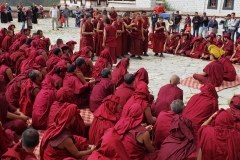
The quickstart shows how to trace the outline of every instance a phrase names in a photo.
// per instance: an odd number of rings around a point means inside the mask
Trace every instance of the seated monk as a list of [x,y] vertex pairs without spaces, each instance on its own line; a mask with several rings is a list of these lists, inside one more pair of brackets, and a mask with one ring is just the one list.
[[202,53],[202,44],[201,46],[200,41],[198,37],[194,37],[191,43],[193,44],[193,45],[192,49],[185,52],[186,56],[193,58],[200,58]]
[[203,160],[210,160],[217,159],[222,160],[229,159],[235,160],[239,159],[239,156],[240,144],[238,143],[240,139],[239,132],[235,127],[234,123],[234,119],[230,113],[222,109],[221,110],[214,114],[202,124],[202,126],[199,130],[198,135],[199,133],[198,140],[199,145],[201,148],[201,152],[199,152],[199,156],[201,156]]
[[196,140],[194,137],[193,126],[191,120],[182,115],[176,114],[172,119],[170,126],[170,135],[164,140],[158,153],[158,155],[157,160],[163,160],[170,159],[179,160],[196,159],[197,157],[197,145]]
[[2,160],[16,159],[17,160],[37,160],[37,159],[33,152],[34,152],[36,146],[38,146],[39,142],[39,134],[36,130],[32,129],[28,129],[23,132],[21,142],[17,143],[14,147],[9,149],[2,157]]
[[240,37],[238,40],[237,38],[236,44],[233,55],[232,56],[230,59],[231,62],[234,63],[240,63]]
[[107,68],[112,69],[112,65],[110,53],[109,48],[105,48],[101,53],[96,62],[93,68],[92,78],[93,77],[95,79],[97,79],[101,77],[101,71],[105,68]]
[[128,58],[124,58],[117,64],[116,69],[115,67],[112,73],[112,81],[116,87],[116,88],[122,84],[124,82],[124,78],[127,73],[128,73],[127,69],[129,68],[130,64],[129,60],[131,59]]
[[231,113],[234,119],[236,128],[239,132],[240,130],[240,113],[239,115],[240,111],[240,95],[237,95],[233,96],[230,102],[229,107],[231,107],[225,110],[230,113]]
[[173,49],[175,49],[174,46],[175,48],[176,41],[174,36],[172,32],[170,35],[165,41],[163,52],[166,53],[173,53]]
[[47,69],[46,62],[43,56],[41,55],[40,55],[36,57],[32,66],[29,66],[29,68],[38,70],[39,71],[42,73],[43,77],[45,77],[47,73]]
[[80,108],[85,108],[89,106],[90,89],[90,85],[94,83],[96,81],[92,80],[88,81],[84,85],[78,77],[76,71],[76,67],[73,65],[69,65],[67,68],[67,72],[63,81],[63,86],[65,87],[69,86],[68,87],[73,89],[75,94],[73,103],[77,105]]
[[218,35],[216,40],[215,45],[219,48],[221,48],[223,45],[222,36],[220,35]]
[[237,75],[236,71],[234,67],[230,61],[230,60],[225,57],[221,57],[220,59],[219,57],[219,61],[223,64],[224,69],[224,73],[223,80],[226,81],[235,81],[237,76]]
[[85,65],[85,61],[82,57],[78,57],[75,61],[76,71],[76,73],[81,82],[84,84],[89,80],[91,80],[91,78],[88,78],[84,76],[82,72],[82,67],[83,69]]
[[53,51],[53,53],[47,61],[47,67],[48,71],[51,71],[54,66],[61,60],[62,52],[60,48],[55,48]]
[[2,42],[5,37],[7,34],[7,29],[5,28],[1,28],[0,33],[0,47],[1,49]]
[[[75,104],[73,104],[74,94],[72,89],[68,87],[63,87],[59,89],[56,94],[56,99],[51,106],[50,109],[47,122],[47,128],[48,128],[54,123],[54,119],[56,115],[60,110],[69,106],[75,106]],[[87,122],[86,121],[85,123],[79,113],[77,116],[76,114],[76,118],[73,124],[70,125],[68,129],[72,134],[81,136],[85,136],[85,126],[89,126],[91,125]]]
[[24,83],[24,84],[21,89],[20,97],[19,101],[20,111],[26,115],[30,117],[32,117],[32,111],[34,102],[36,97],[40,91],[41,90],[42,74],[37,70],[32,70],[29,74],[29,79],[27,79]]
[[90,127],[89,134],[89,140],[90,144],[93,144],[99,147],[101,138],[103,136],[105,131],[110,128],[114,127],[115,123],[116,124],[120,117],[119,118],[119,114],[121,111],[121,107],[119,103],[120,98],[113,95],[110,95],[105,98],[104,99],[102,103],[99,107],[94,113],[94,118],[92,123]]
[[201,44],[202,46],[202,54],[200,58],[201,59],[205,60],[209,60],[210,58],[210,54],[208,48],[209,46],[213,44],[212,40],[209,40],[212,38],[208,38],[206,41]]
[[223,64],[219,61],[218,62],[218,58],[222,56],[223,54],[221,51],[221,50],[216,49],[215,45],[210,45],[208,48],[209,51],[211,55],[210,54],[210,59],[212,62],[210,63],[204,68],[202,73],[196,74],[193,75],[193,78],[197,80],[202,84],[204,84],[211,83],[214,87],[218,87],[221,86],[222,82],[223,82],[224,72]]
[[79,50],[80,54],[78,52],[77,54],[75,53],[72,57],[72,61],[74,61],[78,58],[76,57],[81,57],[83,58],[85,63],[84,64],[81,68],[82,69],[79,69],[84,76],[89,78],[92,77],[93,67],[94,67],[93,64],[92,59],[91,61],[92,53],[91,48],[89,46],[85,46],[87,47],[83,47],[80,51]]
[[143,120],[144,116],[143,111],[141,105],[135,103],[130,106],[126,112],[126,115],[119,120],[114,127],[119,135],[126,150],[131,160],[132,159],[139,159],[144,160],[142,159],[147,159],[150,157],[154,156],[154,153],[155,149],[152,144],[151,142],[150,135],[149,131],[152,129],[152,126],[143,127],[141,124]]
[[100,160],[104,159],[108,160],[113,159],[126,160],[130,160],[130,159],[124,145],[123,144],[120,138],[120,137],[114,128],[108,128],[104,133],[104,134],[101,139],[101,145],[99,149],[95,151],[94,150],[90,156],[89,156],[88,160]]
[[90,100],[90,108],[91,112],[95,112],[98,109],[102,102],[104,98],[108,96],[109,95],[114,94],[115,90],[115,87],[112,81],[111,82],[112,75],[111,70],[108,68],[104,68],[102,71],[101,75],[101,79],[97,81],[96,82],[91,93]]
[[70,57],[72,57],[74,49],[75,49],[75,45],[78,43],[75,41],[71,40],[66,43],[66,44],[69,48],[69,53]]
[[211,84],[209,83],[200,88],[201,92],[201,93],[196,94],[190,98],[183,112],[184,117],[185,116],[192,121],[194,129],[195,134],[197,134],[198,130],[203,123],[215,112],[218,110],[218,96],[214,86]]
[[47,122],[49,114],[50,108],[55,100],[56,98],[56,90],[54,81],[51,75],[47,75],[43,81],[41,87],[42,87],[40,91],[36,97],[33,105],[32,116],[32,126],[34,129],[41,130],[46,130],[47,126]]
[[229,60],[233,54],[234,46],[234,44],[230,37],[229,33],[225,33],[224,35],[223,33],[223,38],[224,42],[223,40],[223,46],[221,47],[225,52],[224,56],[228,58]]
[[24,36],[21,37],[13,43],[10,47],[8,51],[8,53],[12,54],[13,52],[18,51],[20,46],[22,46],[25,42],[26,44],[27,37],[22,37]]
[[0,122],[0,139],[1,143],[0,148],[0,157],[2,157],[2,155],[8,151],[8,149],[7,145],[5,141],[6,135],[4,129],[3,130],[2,125]]
[[156,122],[154,126],[153,133],[153,144],[155,148],[155,149],[159,150],[161,147],[161,145],[166,138],[170,135],[170,127],[173,117],[178,114],[180,115],[185,107],[183,101],[181,100],[174,100],[170,105],[171,111],[161,111],[158,116]]
[[49,52],[49,56],[52,56],[53,52],[55,48],[61,48],[59,47],[63,44],[63,40],[59,38],[58,40],[57,38],[56,44],[51,46],[51,48]]
[[133,95],[135,88],[134,90],[134,86],[135,76],[132,74],[126,74],[124,78],[124,82],[117,88],[116,87],[115,95],[120,98],[120,104],[122,108],[131,97]]
[[153,115],[157,117],[161,111],[169,111],[170,109],[170,105],[174,100],[178,99],[183,100],[183,90],[178,87],[177,85],[180,84],[180,79],[177,75],[173,75],[170,80],[170,84],[168,84],[164,86],[161,87],[158,94],[158,97],[155,103],[151,106],[152,112]]
[[140,109],[143,113],[145,118],[143,123],[154,124],[156,120],[156,117],[152,116],[151,109],[151,104],[149,102],[150,95],[148,89],[148,87],[146,83],[142,81],[138,82],[138,83],[134,93],[130,99],[127,102],[124,106],[122,112],[122,117],[125,117],[129,108],[134,104],[136,103],[140,105],[139,111]]
[[136,72],[134,73],[135,79],[135,88],[137,84],[137,83],[141,81],[145,82],[147,85],[149,82],[148,73],[145,68],[141,68]]
[[[11,67],[11,61],[9,53],[2,53],[1,48],[0,50],[0,76],[1,76],[5,77],[3,78],[4,82],[3,82],[5,86],[6,87],[9,82],[13,79],[13,73],[10,67]],[[6,90],[4,87],[4,91]]]
[[8,52],[8,51],[10,47],[13,43],[13,34],[14,36],[13,31],[9,30],[8,29],[7,34],[3,40],[1,45],[3,50],[7,52]]
[[73,135],[68,129],[71,124],[73,124],[76,118],[76,115],[79,115],[79,110],[78,110],[76,105],[70,105],[67,107],[61,108],[57,113],[54,119],[54,121],[52,125],[46,130],[42,139],[41,145],[40,148],[40,158],[46,160],[50,159],[53,160],[57,160],[66,158],[70,157],[79,159],[90,154],[95,150],[95,146],[93,145],[88,145],[87,143],[87,139],[86,139],[82,137]]
[[69,50],[71,49],[67,46],[68,45],[62,44],[60,47],[62,51],[63,55],[62,53],[61,59],[65,60],[66,61],[70,64],[72,63],[71,58],[69,54]]
[[181,36],[183,37],[180,39],[176,48],[174,51],[174,54],[179,55],[185,55],[185,52],[189,49],[190,43],[190,41],[188,39],[188,35],[189,34],[185,33]]

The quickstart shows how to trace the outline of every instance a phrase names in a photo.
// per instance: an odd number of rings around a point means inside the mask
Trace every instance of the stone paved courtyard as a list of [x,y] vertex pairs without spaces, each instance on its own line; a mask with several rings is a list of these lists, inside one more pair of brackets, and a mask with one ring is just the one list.
[[[193,75],[195,73],[203,71],[201,70],[210,62],[196,59],[192,59],[190,58],[165,54],[165,58],[155,57],[153,56],[153,52],[149,50],[149,57],[143,57],[143,60],[131,59],[130,64],[129,72],[132,73],[138,70],[139,68],[144,67],[148,71],[150,80],[149,87],[156,100],[156,98],[160,87],[168,83],[170,78],[173,74],[177,74],[182,79],[186,78]],[[43,30],[45,36],[51,39],[52,44],[54,44],[58,38],[62,38],[66,42],[70,40],[74,40],[78,42],[75,48],[76,52],[79,48],[79,43],[80,39],[79,34],[80,29],[74,26],[76,20],[71,17],[69,21],[70,23],[70,27],[61,29],[57,31],[57,30],[52,31],[51,23],[51,19],[40,19],[38,24],[33,26],[32,33],[37,31],[39,29]],[[240,94],[240,86],[229,88],[218,92],[219,98],[219,102],[220,108],[227,108],[230,100],[232,96],[236,94]],[[191,88],[185,86],[179,85],[179,86],[184,92],[184,101],[186,104],[190,97],[195,94],[201,92],[197,89]],[[17,22],[17,19],[14,19],[13,24],[15,24],[17,28],[16,27],[16,32],[20,31],[22,24]],[[10,23],[8,24],[0,24],[0,28],[7,27]],[[240,67],[235,69],[239,75],[240,72]]]

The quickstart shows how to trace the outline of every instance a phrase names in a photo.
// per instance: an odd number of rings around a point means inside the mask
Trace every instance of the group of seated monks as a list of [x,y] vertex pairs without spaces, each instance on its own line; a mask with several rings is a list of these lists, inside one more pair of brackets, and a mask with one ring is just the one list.
[[[134,73],[129,73],[130,58],[122,58],[115,67],[113,67],[109,48],[105,48],[100,54],[95,64],[91,60],[94,50],[88,46],[82,47],[80,51],[74,52],[75,41],[70,41],[64,44],[62,39],[58,39],[56,44],[51,46],[50,40],[44,37],[40,29],[30,37],[30,30],[26,29],[14,35],[14,26],[9,28],[3,41],[0,51],[0,127],[0,155],[3,160],[12,159],[35,160],[34,149],[40,142],[38,130],[44,130],[44,135],[41,140],[40,147],[40,160],[78,159],[99,160],[106,159],[133,160],[166,160],[170,159],[177,160],[189,159],[218,160],[239,160],[240,142],[240,131],[238,127],[240,120],[240,94],[233,97],[227,110],[219,109],[218,102],[218,95],[215,89],[223,80],[231,80],[227,74],[231,71],[227,64],[231,64],[223,55],[227,53],[211,43],[207,48],[212,62],[206,66],[202,73],[192,75],[203,84],[200,93],[193,95],[185,106],[183,102],[183,90],[177,86],[180,82],[180,78],[176,75],[171,76],[170,83],[160,88],[157,98],[154,102],[154,96],[150,94],[148,86],[149,80],[147,71],[143,67]],[[89,108],[95,117],[92,122],[85,122],[80,114],[81,109]],[[183,40],[187,38],[184,34]]]

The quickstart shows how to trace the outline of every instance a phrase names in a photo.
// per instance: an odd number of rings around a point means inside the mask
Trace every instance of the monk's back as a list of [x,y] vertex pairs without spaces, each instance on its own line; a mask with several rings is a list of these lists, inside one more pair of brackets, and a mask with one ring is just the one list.
[[107,25],[103,28],[105,29],[107,34],[106,41],[106,46],[111,47],[116,47],[117,43],[116,45],[116,33],[117,31],[115,27],[110,25]]
[[224,80],[228,81],[232,81],[236,80],[236,75],[237,77],[236,71],[233,65],[232,64],[227,58],[223,57],[224,58],[220,58],[219,61],[223,64],[224,72]]
[[120,85],[117,89],[115,93],[116,96],[120,97],[120,103],[121,107],[123,107],[129,99],[130,99],[134,92],[134,88],[132,86],[128,85],[125,83],[124,83]]
[[218,61],[214,61],[209,64],[204,68],[204,73],[205,71],[208,75],[208,82],[212,84],[213,86],[218,87],[222,84],[224,75],[224,69],[222,63],[217,60]]

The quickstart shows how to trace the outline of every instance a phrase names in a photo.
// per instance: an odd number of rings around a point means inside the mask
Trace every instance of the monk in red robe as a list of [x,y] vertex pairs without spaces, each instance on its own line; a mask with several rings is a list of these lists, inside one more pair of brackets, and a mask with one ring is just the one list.
[[154,153],[152,152],[156,151],[151,143],[149,130],[151,130],[152,126],[143,127],[141,124],[143,120],[144,116],[142,108],[142,106],[136,103],[133,103],[127,110],[125,116],[120,119],[114,127],[122,140],[122,142],[131,160],[132,159],[148,159],[148,155],[150,158],[150,154],[151,152],[154,156]]
[[52,75],[52,78],[56,86],[56,89],[60,89],[63,85],[63,79],[64,79],[67,68],[67,62],[64,60],[62,60],[58,62],[54,67],[54,68],[47,74]]
[[96,56],[100,56],[100,54],[104,49],[103,45],[102,47],[103,39],[104,25],[104,20],[108,17],[105,15],[104,14],[101,21],[100,19],[97,25],[97,31],[96,31],[98,35],[97,37],[98,37],[97,45],[95,46],[96,50]]
[[75,49],[75,45],[78,43],[75,41],[71,40],[66,43],[66,44],[69,48],[68,54],[69,52],[70,57],[72,57],[74,49]]
[[185,55],[186,51],[188,50],[190,45],[190,41],[188,39],[188,35],[189,34],[185,33],[181,36],[183,37],[180,39],[176,48],[174,51],[175,54],[178,55]]
[[78,136],[73,135],[68,129],[71,124],[73,124],[76,118],[76,115],[79,115],[79,110],[78,110],[76,105],[70,105],[67,107],[65,107],[58,111],[54,119],[54,123],[46,130],[42,139],[41,145],[40,148],[40,157],[45,160],[50,159],[55,160],[62,159],[70,157],[79,158],[83,158],[88,155],[92,153],[95,148],[95,146],[86,144],[87,140],[85,138]]
[[222,109],[221,110],[214,114],[202,124],[202,126],[199,130],[199,132],[198,141],[201,148],[200,156],[205,160],[210,160],[217,159],[221,160],[232,159],[239,159],[239,153],[240,147],[239,143],[238,143],[240,139],[239,132],[235,127],[234,119],[231,114],[231,113]]
[[112,62],[110,54],[109,48],[105,48],[101,53],[96,62],[93,68],[93,72],[92,77],[95,79],[97,79],[101,77],[101,73],[104,68],[107,68],[112,69]]
[[117,39],[117,29],[113,26],[110,24],[110,20],[109,19],[105,19],[104,22],[104,31],[103,42],[102,46],[108,48],[109,48],[109,50],[111,58],[111,62],[112,64],[116,64],[117,62],[116,48],[117,44],[116,37]]
[[127,73],[128,73],[127,69],[129,68],[130,64],[129,60],[131,59],[128,58],[124,58],[117,64],[116,69],[115,67],[112,73],[112,81],[116,87],[116,88],[121,85],[124,81],[124,78]]
[[73,65],[69,65],[67,68],[67,72],[63,81],[63,86],[71,88],[74,90],[74,95],[75,93],[74,100],[74,104],[75,104],[80,108],[85,108],[89,106],[90,88],[90,84],[92,84],[96,81],[92,80],[89,80],[91,81],[85,83],[85,84],[82,82],[81,81],[78,77],[75,70],[76,70],[76,67]]
[[130,52],[132,55],[131,57],[139,56],[136,58],[141,59],[142,59],[141,56],[143,53],[143,42],[145,38],[144,36],[143,23],[142,21],[139,13],[137,13],[136,16],[136,18],[132,20],[133,25],[132,26],[132,31],[130,35],[131,39],[130,40]]
[[170,135],[164,140],[158,153],[158,155],[157,160],[170,159],[190,159],[197,158],[197,145],[196,140],[194,137],[193,126],[191,120],[182,115],[181,115],[176,114],[172,119],[170,127]]
[[38,130],[45,130],[47,127],[47,122],[51,105],[52,105],[56,98],[56,91],[57,91],[55,87],[54,81],[51,75],[47,75],[43,81],[41,87],[42,87],[35,100],[33,105],[32,116],[32,127]]
[[109,68],[106,68],[102,70],[101,75],[101,79],[97,81],[96,82],[91,93],[90,100],[90,109],[93,113],[94,112],[98,109],[102,102],[104,98],[108,96],[109,95],[113,94],[115,90],[115,87],[112,81],[111,80],[112,76],[111,71]]
[[112,24],[116,19],[117,21],[117,12],[116,12],[114,7],[111,7],[111,11],[109,13],[109,17],[111,21]]
[[[4,84],[6,87],[8,83],[13,79],[13,75],[12,71],[10,67],[11,67],[12,61],[11,61],[9,53],[2,53],[1,48],[0,51],[0,76],[3,76],[4,78]],[[3,90],[6,91],[6,89]]]
[[25,42],[26,44],[27,37],[22,36],[12,44],[9,49],[8,52],[11,54],[16,51],[18,51],[20,46],[22,46]]
[[94,46],[93,51],[94,53],[92,54],[96,53],[96,51],[98,47],[98,35],[97,28],[98,24],[101,20],[101,13],[99,12],[97,12],[96,16],[92,22],[94,31]]
[[176,41],[173,34],[172,35],[172,32],[168,38],[166,38],[163,51],[164,53],[168,53],[172,54],[173,53],[173,49],[176,49],[174,47],[177,47],[175,46],[176,42]]
[[57,38],[56,44],[51,46],[51,48],[49,52],[49,56],[51,56],[52,55],[55,48],[61,48],[59,47],[63,44],[63,40],[59,38],[58,40]]
[[142,108],[138,108],[143,112],[145,119],[144,117],[144,122],[151,124],[155,123],[156,119],[156,117],[152,116],[151,109],[151,104],[149,103],[150,99],[150,94],[148,90],[148,87],[146,83],[142,81],[141,81],[137,83],[137,86],[134,93],[130,99],[127,102],[124,106],[122,112],[122,117],[125,117],[130,106],[134,104],[134,103],[138,103],[141,107]]
[[117,36],[116,41],[117,45],[116,46],[116,56],[121,59],[123,56],[124,58],[124,55],[122,51],[123,46],[122,45],[122,35],[124,31],[124,26],[122,20],[122,16],[120,15],[118,15],[117,18],[118,19],[111,24],[116,28],[117,32]]
[[2,46],[2,42],[5,37],[7,34],[7,29],[5,28],[1,28],[0,33],[0,49]]
[[224,72],[223,80],[228,81],[235,81],[237,76],[237,75],[236,71],[234,67],[230,61],[230,60],[225,57],[221,57],[220,59],[219,57],[219,61],[223,64]]
[[148,41],[149,43],[148,35],[149,31],[148,30],[150,26],[149,20],[146,14],[146,11],[142,11],[141,20],[142,18],[143,26],[144,39],[143,44],[143,52],[144,52],[143,56],[148,56],[147,52],[148,50]]
[[237,63],[235,62],[239,63],[240,61],[240,37],[238,40],[237,38],[236,44],[233,55],[231,56],[230,61],[233,63]]
[[132,28],[133,23],[132,25],[131,22],[132,20],[128,17],[130,17],[129,13],[126,12],[123,16],[124,32],[122,36],[123,40],[122,41],[122,49],[123,55],[128,55],[128,52],[130,52],[130,43],[131,45],[130,38],[130,32]]
[[48,60],[46,64],[47,64],[48,71],[51,71],[53,68],[55,64],[56,64],[61,60],[62,52],[60,48],[55,48],[53,51],[53,53],[49,59]]
[[7,145],[5,141],[6,135],[4,129],[2,128],[2,124],[0,124],[0,139],[1,143],[0,148],[0,156],[1,158],[3,154],[7,152],[8,148],[7,149]]
[[24,82],[24,84],[21,89],[20,97],[19,101],[20,109],[21,112],[30,117],[32,117],[32,111],[34,102],[36,97],[40,91],[41,89],[42,75],[38,70],[32,70],[29,74],[29,79]]
[[218,58],[222,56],[223,55],[222,50],[221,50],[214,45],[210,45],[208,48],[209,52],[211,53],[210,58],[210,59],[212,62],[210,63],[204,68],[202,73],[198,74],[194,74],[193,77],[193,78],[197,80],[202,84],[211,83],[214,87],[218,87],[222,84],[224,75],[224,70],[223,65],[219,60],[218,62]]
[[[170,135],[170,127],[173,117],[178,114],[181,114],[185,106],[182,100],[175,100],[170,104],[171,111],[161,111],[158,116],[156,122],[154,126],[153,133],[153,144],[155,148],[159,150],[161,147],[161,145],[166,138]],[[160,135],[162,136],[159,136]]]
[[1,45],[4,50],[7,51],[8,51],[10,47],[13,43],[13,31],[9,30],[8,29],[7,34],[4,38]]
[[197,135],[198,130],[203,123],[215,112],[218,110],[218,96],[214,86],[211,84],[209,83],[200,88],[201,92],[201,93],[196,94],[190,98],[183,112],[183,115],[192,120],[194,129],[194,131]]
[[19,160],[37,160],[36,156],[33,153],[34,150],[37,145],[38,147],[39,141],[39,134],[36,130],[32,129],[28,129],[24,131],[22,135],[21,144],[20,142],[16,144],[13,148],[9,149],[2,157],[2,160],[16,159]]
[[229,60],[233,54],[234,46],[234,44],[230,37],[231,36],[227,33],[226,32],[223,36],[224,42],[223,41],[223,46],[221,47],[225,52],[224,56],[226,56]]
[[194,37],[191,43],[193,44],[193,45],[192,49],[185,52],[186,56],[188,56],[192,58],[200,58],[202,54],[202,44],[201,46],[200,41],[198,37]]
[[114,127],[114,126],[120,118],[118,113],[121,111],[121,105],[120,107],[119,102],[120,98],[119,97],[112,95],[110,95],[103,99],[101,106],[100,104],[99,108],[94,112],[94,118],[92,123],[90,127],[89,134],[89,140],[90,144],[93,144],[99,147],[101,138],[103,136],[105,131],[110,128]]
[[200,58],[201,59],[205,60],[209,60],[210,58],[210,54],[208,48],[209,46],[213,44],[213,40],[212,42],[211,38],[208,38],[205,42],[201,43],[202,49],[202,54]]
[[152,112],[153,115],[157,117],[161,111],[169,111],[170,109],[170,105],[174,100],[178,99],[183,100],[183,90],[178,87],[177,85],[180,84],[180,79],[177,75],[173,75],[170,80],[170,84],[168,84],[164,86],[161,87],[158,94],[158,97],[155,103],[151,106]]
[[[69,107],[67,106],[72,106],[76,104],[73,104],[74,97],[74,93],[72,89],[68,87],[63,87],[57,91],[56,95],[56,99],[51,106],[50,109],[47,122],[48,129],[54,122],[55,117],[58,112],[63,109]],[[79,113],[77,116],[76,114],[76,118],[73,124],[70,125],[68,129],[72,134],[81,136],[85,136],[85,126],[89,125],[83,121],[83,120]]]
[[165,22],[163,22],[163,18],[162,17],[158,19],[160,20],[156,23],[155,27],[155,30],[153,42],[153,52],[156,54],[153,56],[158,56],[158,53],[160,53],[160,57],[164,57],[163,55],[164,43],[165,39],[165,35],[164,33],[166,29]]
[[70,54],[69,53],[70,47],[69,49],[68,45],[64,44],[63,43],[60,47],[62,51],[63,55],[62,53],[61,59],[65,60],[66,61],[70,64],[72,63]]
[[120,137],[114,128],[108,128],[104,133],[104,134],[101,139],[101,145],[99,149],[95,151],[94,150],[90,156],[89,156],[88,160],[92,160],[113,159],[130,160],[130,159],[124,145],[123,144],[120,138]]
[[132,74],[126,74],[124,78],[124,82],[118,87],[116,88],[115,95],[119,97],[120,99],[120,104],[122,108],[131,97],[133,94],[135,89],[134,88],[134,84],[135,76]]
[[94,47],[93,37],[94,33],[93,26],[91,22],[92,17],[89,13],[87,16],[86,14],[86,21],[83,23],[82,28],[82,44],[81,48],[87,46],[91,46],[93,49]]
[[218,35],[216,40],[215,45],[220,48],[223,46],[223,43],[221,35]]

